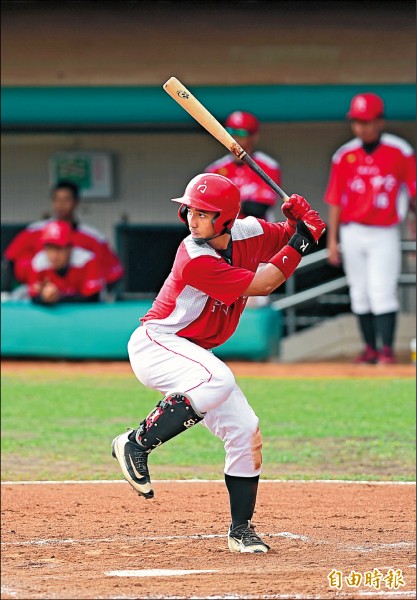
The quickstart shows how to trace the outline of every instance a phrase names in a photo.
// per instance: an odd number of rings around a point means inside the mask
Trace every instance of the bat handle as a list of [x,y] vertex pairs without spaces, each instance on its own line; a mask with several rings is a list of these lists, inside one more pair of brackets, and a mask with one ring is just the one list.
[[243,162],[247,163],[250,168],[256,172],[280,197],[283,201],[287,201],[289,197],[276,182],[271,179],[247,153],[245,153],[244,156],[240,157]]

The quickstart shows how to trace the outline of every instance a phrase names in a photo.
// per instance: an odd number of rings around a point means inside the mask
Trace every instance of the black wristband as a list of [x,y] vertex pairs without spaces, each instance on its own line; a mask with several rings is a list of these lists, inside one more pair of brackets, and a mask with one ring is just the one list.
[[309,253],[312,249],[313,245],[307,237],[296,232],[293,235],[288,242],[288,245],[294,248],[300,255],[300,256],[304,256]]
[[314,238],[305,223],[301,220],[299,220],[298,222],[297,220],[296,232],[303,236],[312,244],[316,243],[315,242]]

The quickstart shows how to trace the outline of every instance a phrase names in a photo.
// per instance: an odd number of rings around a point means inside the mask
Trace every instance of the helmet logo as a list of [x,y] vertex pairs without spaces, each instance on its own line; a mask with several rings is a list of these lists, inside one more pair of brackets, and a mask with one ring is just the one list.
[[200,193],[204,194],[207,189],[207,186],[205,181],[204,184],[199,184],[201,185],[197,186],[197,191],[200,191]]
[[367,107],[367,103],[365,98],[362,96],[358,96],[355,103],[355,109],[359,111],[359,112],[363,112],[365,111]]

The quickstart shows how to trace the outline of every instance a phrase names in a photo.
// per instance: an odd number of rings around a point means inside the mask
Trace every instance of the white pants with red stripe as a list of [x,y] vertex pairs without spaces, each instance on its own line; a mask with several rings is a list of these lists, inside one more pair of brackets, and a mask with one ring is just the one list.
[[171,334],[156,333],[145,325],[137,328],[133,333],[128,344],[129,359],[135,375],[142,384],[163,394],[172,393],[186,393],[198,413],[206,413],[201,423],[223,441],[226,453],[224,470],[227,475],[246,477],[251,477],[261,474],[261,451],[262,443],[259,428],[259,420],[236,382],[233,374],[229,367],[212,353],[181,337]]

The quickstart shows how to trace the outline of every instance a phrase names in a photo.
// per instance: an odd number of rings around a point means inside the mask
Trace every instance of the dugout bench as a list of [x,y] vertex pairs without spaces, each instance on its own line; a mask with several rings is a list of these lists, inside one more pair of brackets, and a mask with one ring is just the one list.
[[[35,305],[27,300],[1,302],[1,349],[2,357],[102,360],[128,360],[127,343],[132,332],[139,324],[139,318],[145,314],[152,304],[152,300],[122,300],[111,303],[45,306]],[[231,360],[265,361],[274,356],[278,356],[282,327],[281,313],[268,306],[256,308],[246,308],[235,334],[224,344],[215,349],[214,352],[220,359]]]

